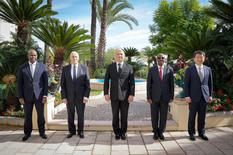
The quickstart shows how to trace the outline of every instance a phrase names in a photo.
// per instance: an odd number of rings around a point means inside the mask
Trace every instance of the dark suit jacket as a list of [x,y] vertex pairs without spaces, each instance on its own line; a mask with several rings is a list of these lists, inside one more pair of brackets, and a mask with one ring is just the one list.
[[204,65],[204,78],[202,82],[201,81],[200,79],[196,68],[195,65],[193,65],[188,68],[187,69],[185,73],[184,89],[185,93],[185,97],[190,97],[193,103],[194,102],[199,102],[203,94],[204,97],[206,102],[208,102],[210,96],[212,96],[213,88],[212,72],[210,68]]
[[81,64],[78,64],[78,69],[77,78],[74,82],[72,79],[71,74],[71,65],[64,66],[62,71],[61,84],[61,96],[63,100],[65,98],[70,102],[74,101],[74,99],[79,101],[82,102],[84,97],[87,97],[88,99],[90,92],[90,82],[89,75],[87,67]]
[[35,94],[35,98],[40,101],[42,101],[43,96],[47,96],[48,94],[48,76],[47,71],[45,65],[39,62],[38,61],[35,68],[34,77],[31,76],[30,67],[28,62],[19,67],[17,83],[18,83],[18,97],[20,98],[24,98],[25,102],[34,100],[33,99],[33,93]]
[[157,65],[152,67],[151,67],[148,73],[147,82],[147,99],[151,99],[154,102],[162,101],[167,102],[174,98],[174,80],[173,71],[171,67],[169,66],[165,66],[163,70],[163,78],[161,81],[159,74],[158,67]]
[[135,83],[133,70],[132,66],[124,62],[122,67],[122,71],[121,74],[118,73],[116,63],[113,63],[108,66],[106,72],[104,82],[104,95],[105,95],[109,94],[109,81],[111,78],[110,96],[111,100],[127,100],[129,96],[130,95],[134,96],[135,94]]

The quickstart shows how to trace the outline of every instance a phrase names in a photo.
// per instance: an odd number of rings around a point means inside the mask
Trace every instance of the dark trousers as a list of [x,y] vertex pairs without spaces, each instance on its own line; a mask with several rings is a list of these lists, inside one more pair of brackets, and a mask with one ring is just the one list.
[[26,103],[24,105],[24,111],[25,115],[24,122],[24,134],[27,135],[31,135],[32,129],[32,117],[33,105],[35,104],[36,109],[37,113],[37,119],[38,117],[37,121],[40,135],[45,133],[45,129],[44,124],[45,126],[44,109],[44,103],[43,105],[42,100],[36,100],[35,95],[34,96],[32,101],[25,101]]
[[199,102],[193,102],[189,104],[189,110],[188,127],[188,131],[189,135],[195,134],[195,123],[196,113],[198,113],[198,134],[200,135],[205,133],[205,124],[206,110],[207,104],[204,98],[205,97],[202,97]]
[[78,123],[78,127],[77,129],[78,133],[81,132],[83,132],[84,128],[84,117],[85,105],[82,101],[78,101],[76,100],[72,102],[68,102],[67,105],[68,122],[68,128],[70,133],[72,134],[76,134],[76,127],[74,123],[75,115],[75,108],[77,113],[78,118],[77,125]]
[[[128,120],[128,114],[129,104],[127,100],[123,101],[117,100],[112,100],[111,103],[112,110],[112,114],[113,118],[112,123],[113,130],[115,134],[123,134],[121,133],[125,134],[127,132]],[[120,118],[119,116],[120,113]]]
[[150,105],[151,109],[151,117],[153,132],[158,134],[162,134],[165,131],[167,118],[168,108],[168,102],[160,101],[158,102],[154,102]]

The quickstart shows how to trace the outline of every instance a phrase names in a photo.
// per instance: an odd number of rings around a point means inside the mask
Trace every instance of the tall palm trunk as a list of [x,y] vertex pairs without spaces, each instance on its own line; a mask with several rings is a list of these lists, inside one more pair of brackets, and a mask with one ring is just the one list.
[[108,0],[103,0],[103,11],[101,19],[101,27],[99,40],[98,47],[98,66],[96,67],[100,68],[104,67],[104,56],[106,41],[106,36],[107,20],[107,12],[108,4]]
[[24,48],[28,42],[29,42],[31,33],[30,32],[29,23],[27,21],[23,21],[25,22],[21,22],[18,26],[17,29],[17,38],[18,46],[22,48]]
[[[47,60],[48,56],[48,45],[46,44],[44,44],[44,52],[43,63],[45,64]],[[52,0],[47,0],[47,4],[51,6],[51,8],[50,8],[52,11]]]
[[92,48],[91,49],[91,61],[90,72],[92,76],[96,68],[96,49],[95,45],[96,37],[96,13],[97,15],[96,8],[97,10],[96,5],[96,0],[92,0],[91,6],[92,6],[91,22],[91,35],[92,39],[91,40],[91,44],[95,46]]

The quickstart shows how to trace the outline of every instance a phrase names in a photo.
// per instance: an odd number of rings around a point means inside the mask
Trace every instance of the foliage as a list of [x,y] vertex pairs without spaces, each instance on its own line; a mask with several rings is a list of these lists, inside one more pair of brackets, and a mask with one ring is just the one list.
[[109,65],[110,64],[114,61],[115,61],[115,50],[117,49],[113,48],[111,48],[107,50],[105,54],[105,60],[104,58],[105,63],[104,61],[105,66]]
[[218,19],[223,23],[228,25],[232,25],[233,23],[233,0],[222,1],[220,0],[210,0],[211,5],[212,3],[211,7],[207,8],[206,9],[205,11],[209,16],[214,17]]
[[50,18],[46,18],[46,19],[41,21],[37,23],[36,27],[33,28],[33,35],[34,35],[41,40],[51,47],[53,51],[55,56],[54,60],[54,64],[59,64],[59,65],[63,63],[64,58],[67,59],[70,53],[74,50],[75,50],[81,53],[87,49],[85,48],[90,48],[90,43],[89,45],[86,41],[90,39],[91,38],[87,33],[88,31],[82,28],[78,25],[73,25],[75,24],[68,25],[68,24],[65,20],[62,24],[58,19]]
[[[121,13],[122,11],[126,9],[130,9],[132,10],[134,9],[132,5],[126,0],[111,0],[108,2],[107,19],[107,27],[108,27],[115,22],[123,22],[129,26],[131,30],[133,28],[132,25],[132,23],[136,25],[138,25],[138,21],[132,16],[127,14]],[[99,21],[99,23],[101,23],[101,19],[103,10],[103,6],[101,4],[100,0],[97,0],[97,18]]]
[[133,6],[126,0],[103,0],[103,4],[100,3],[100,0],[97,0],[97,18],[99,21],[101,30],[100,28],[100,30],[99,41],[97,51],[97,67],[100,68],[104,67],[105,48],[106,44],[106,34],[108,27],[112,24],[116,22],[121,22],[126,23],[132,30],[132,24],[138,25],[138,21],[132,16],[124,13],[121,13],[126,9],[133,9]]
[[17,26],[17,36],[15,41],[16,41],[19,47],[24,49],[24,47],[31,39],[31,28],[35,22],[36,22],[44,17],[49,16],[55,15],[57,13],[53,11],[52,11],[50,5],[43,5],[43,0],[35,0],[37,1],[31,0],[7,0],[5,1],[0,1],[0,18],[9,23],[14,24]]
[[104,79],[106,71],[106,69],[96,69],[93,75],[94,78],[100,79]]
[[121,49],[125,52],[125,56],[128,57],[128,62],[131,62],[132,60],[131,61],[132,57],[139,56],[140,54],[138,50],[136,48],[132,47],[127,47],[129,48],[125,48]]
[[233,110],[233,101],[232,103],[233,98],[230,97],[225,94],[222,96],[215,96],[212,101],[212,102],[208,104],[207,109],[207,111],[213,112],[220,111],[228,111]]
[[[166,0],[162,0],[158,8],[155,12],[154,15],[153,19],[154,23],[150,27],[152,34],[150,38],[150,42],[154,45],[155,45],[163,49],[163,51],[167,51],[170,55],[175,55],[181,51],[175,51],[174,53],[174,49],[168,48],[167,48],[169,40],[172,40],[174,36],[181,35],[183,38],[182,33],[186,34],[191,32],[195,32],[197,33],[204,29],[204,27],[211,28],[213,28],[213,20],[204,13],[203,9],[200,5],[198,1],[199,0],[174,0],[170,2]],[[183,51],[181,52],[185,52],[187,51]]]

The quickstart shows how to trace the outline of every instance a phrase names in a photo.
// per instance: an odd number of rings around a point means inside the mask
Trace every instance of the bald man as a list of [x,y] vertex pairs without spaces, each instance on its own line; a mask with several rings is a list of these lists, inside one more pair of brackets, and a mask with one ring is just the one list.
[[[115,134],[115,139],[117,140],[121,138],[122,140],[126,140],[126,136],[127,128],[129,103],[133,101],[135,93],[135,83],[133,70],[132,66],[124,62],[125,54],[122,50],[118,49],[117,49],[115,53],[115,62],[109,65],[107,68],[105,76],[104,85],[104,93],[106,102],[111,100],[112,113],[113,117],[112,124],[113,130]],[[109,87],[109,80],[111,80],[111,87]],[[110,90],[110,97],[109,94],[109,88]],[[120,113],[120,117],[119,119],[119,115]]]
[[45,65],[41,63],[37,62],[37,53],[34,49],[30,49],[28,52],[28,59],[29,61],[19,67],[18,75],[17,79],[18,87],[18,94],[19,102],[23,105],[24,109],[25,116],[24,121],[24,136],[21,141],[25,141],[31,136],[32,128],[32,115],[33,105],[34,103],[37,111],[38,119],[38,125],[39,131],[41,138],[46,139],[48,138],[45,134],[45,129],[44,124],[45,126],[44,109],[44,104],[47,103],[48,85],[48,76]]
[[67,105],[68,121],[68,125],[69,133],[66,138],[71,138],[72,136],[76,134],[76,127],[74,123],[75,113],[75,108],[78,116],[78,125],[77,132],[80,138],[84,138],[84,115],[85,105],[88,101],[89,96],[90,92],[90,82],[89,75],[87,67],[83,65],[78,63],[79,61],[79,55],[76,51],[72,51],[70,55],[70,62],[71,64],[64,67],[63,66],[61,81],[61,95],[63,102]]

